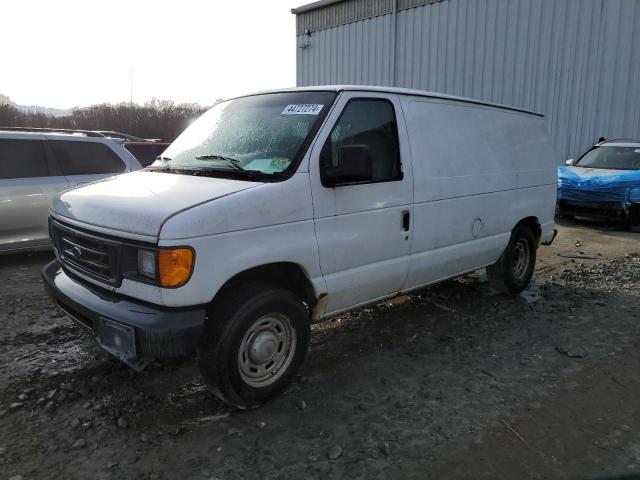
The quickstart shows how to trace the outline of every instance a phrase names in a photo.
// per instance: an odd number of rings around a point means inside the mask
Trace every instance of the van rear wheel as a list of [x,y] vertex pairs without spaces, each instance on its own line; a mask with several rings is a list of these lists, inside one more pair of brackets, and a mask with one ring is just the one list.
[[490,286],[494,291],[511,295],[516,295],[526,289],[530,283],[535,268],[537,249],[537,241],[535,236],[531,229],[525,225],[518,225],[512,232],[510,240],[504,252],[496,263],[487,267],[486,270]]
[[290,291],[262,283],[251,283],[227,295],[211,309],[199,348],[199,363],[200,371],[206,383],[218,397],[226,403],[242,409],[254,408],[278,393],[288,385],[304,359],[308,345],[310,329],[309,317],[305,305]]

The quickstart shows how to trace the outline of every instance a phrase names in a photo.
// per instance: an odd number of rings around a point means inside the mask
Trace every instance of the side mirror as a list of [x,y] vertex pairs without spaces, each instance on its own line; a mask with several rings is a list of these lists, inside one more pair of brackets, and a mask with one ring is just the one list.
[[322,178],[324,186],[336,186],[338,185],[371,181],[373,177],[373,173],[372,162],[369,150],[366,145],[352,145],[341,147],[338,152],[337,162],[337,166],[324,166],[322,173]]
[[567,159],[565,163],[566,166],[571,166],[575,165],[576,161],[575,159]]

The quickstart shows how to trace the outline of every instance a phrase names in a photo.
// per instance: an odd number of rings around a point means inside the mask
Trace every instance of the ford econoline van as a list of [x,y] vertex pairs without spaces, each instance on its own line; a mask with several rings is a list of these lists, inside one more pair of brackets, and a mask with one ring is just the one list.
[[143,368],[149,358],[187,355],[196,351],[204,380],[222,400],[242,408],[254,407],[284,388],[297,372],[307,350],[311,322],[485,267],[492,288],[514,296],[528,286],[534,270],[538,245],[553,240],[558,160],[540,115],[472,100],[404,89],[338,86],[283,90],[244,96],[217,104],[189,127],[149,168],[62,193],[52,201],[49,229],[57,259],[43,269],[44,284],[58,305],[73,319],[95,332],[99,345],[135,369]]

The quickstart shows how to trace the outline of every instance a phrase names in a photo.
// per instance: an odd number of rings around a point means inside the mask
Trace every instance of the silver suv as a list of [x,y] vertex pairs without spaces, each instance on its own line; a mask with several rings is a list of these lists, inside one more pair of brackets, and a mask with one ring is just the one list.
[[61,191],[118,174],[141,169],[140,163],[123,147],[122,142],[90,132],[28,130],[20,129],[0,128],[0,253],[43,248],[49,248],[47,219],[50,202],[55,195]]

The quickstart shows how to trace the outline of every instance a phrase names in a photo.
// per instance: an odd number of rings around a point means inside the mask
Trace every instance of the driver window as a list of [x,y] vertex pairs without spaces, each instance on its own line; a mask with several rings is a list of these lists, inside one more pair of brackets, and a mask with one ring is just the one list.
[[336,167],[338,163],[338,156],[341,148],[352,146],[364,146],[371,157],[372,177],[370,183],[401,180],[403,177],[401,167],[397,127],[393,104],[387,100],[379,99],[354,99],[349,101],[326,141],[321,152],[320,160],[322,168],[321,172],[326,171],[326,167]]

